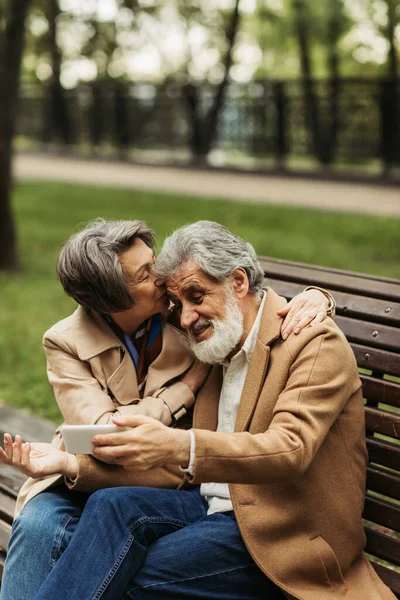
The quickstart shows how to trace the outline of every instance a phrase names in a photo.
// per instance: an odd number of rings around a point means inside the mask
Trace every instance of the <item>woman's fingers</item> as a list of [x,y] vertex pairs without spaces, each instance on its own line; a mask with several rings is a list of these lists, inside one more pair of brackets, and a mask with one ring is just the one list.
[[315,326],[316,324],[320,323],[325,319],[326,315],[326,313],[324,312],[318,312],[310,324],[311,326]]
[[29,468],[30,466],[30,452],[31,450],[30,443],[24,443],[22,446],[21,463],[21,467],[25,469]]
[[13,443],[11,435],[5,432],[4,437],[4,447],[7,458],[11,463],[13,459]]
[[21,436],[17,435],[16,434],[15,439],[13,446],[13,463],[19,466],[21,462],[22,446],[22,440]]

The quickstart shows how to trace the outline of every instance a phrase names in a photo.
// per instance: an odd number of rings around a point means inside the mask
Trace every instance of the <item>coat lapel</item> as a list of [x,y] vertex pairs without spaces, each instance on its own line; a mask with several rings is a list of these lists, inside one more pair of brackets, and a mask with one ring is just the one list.
[[217,430],[218,416],[218,409],[220,394],[222,386],[222,366],[214,365],[206,381],[203,385],[196,400],[193,419],[193,427],[215,431]]
[[281,309],[286,303],[285,299],[277,295],[271,288],[267,288],[267,294],[261,318],[260,326],[256,343],[250,362],[242,392],[235,428],[235,432],[246,431],[257,404],[258,399],[267,374],[270,354],[270,346],[275,340],[279,338],[282,321],[282,318],[277,315],[277,311]]
[[162,348],[160,353],[148,369],[148,375],[145,388],[145,396],[150,395],[170,381],[180,376],[190,367],[193,362],[194,358],[189,349],[186,336],[172,325],[164,322],[162,336]]

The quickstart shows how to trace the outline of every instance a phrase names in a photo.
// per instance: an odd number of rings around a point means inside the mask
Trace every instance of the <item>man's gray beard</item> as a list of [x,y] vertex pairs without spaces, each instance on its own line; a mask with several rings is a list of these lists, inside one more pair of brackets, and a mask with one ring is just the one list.
[[225,320],[210,320],[213,330],[212,337],[198,343],[193,335],[189,330],[188,337],[190,347],[196,358],[205,363],[212,364],[221,364],[237,345],[241,339],[243,334],[243,314],[239,307],[231,289],[227,287],[226,294],[226,311]]

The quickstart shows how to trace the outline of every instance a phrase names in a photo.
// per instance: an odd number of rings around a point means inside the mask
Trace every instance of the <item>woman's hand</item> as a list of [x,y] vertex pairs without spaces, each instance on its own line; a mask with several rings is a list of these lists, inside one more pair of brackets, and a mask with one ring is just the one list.
[[59,474],[64,475],[72,479],[76,478],[78,471],[78,464],[76,456],[57,449],[52,444],[44,443],[23,443],[20,436],[16,434],[14,442],[11,435],[7,433],[4,436],[4,449],[0,447],[0,463],[11,465],[16,467],[25,474],[33,478],[38,478],[55,474]]
[[315,325],[321,322],[326,318],[329,305],[329,300],[323,293],[315,289],[310,289],[297,295],[283,308],[277,314],[285,318],[282,324],[281,331],[282,338],[285,339],[293,332],[297,334],[308,325]]

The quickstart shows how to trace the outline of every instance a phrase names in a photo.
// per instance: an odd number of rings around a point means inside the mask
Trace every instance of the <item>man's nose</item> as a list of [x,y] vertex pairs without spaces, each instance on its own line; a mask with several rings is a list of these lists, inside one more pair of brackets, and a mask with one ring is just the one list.
[[187,329],[189,329],[192,324],[197,321],[198,317],[198,313],[194,310],[192,308],[188,308],[182,307],[182,310],[180,320],[182,328]]

